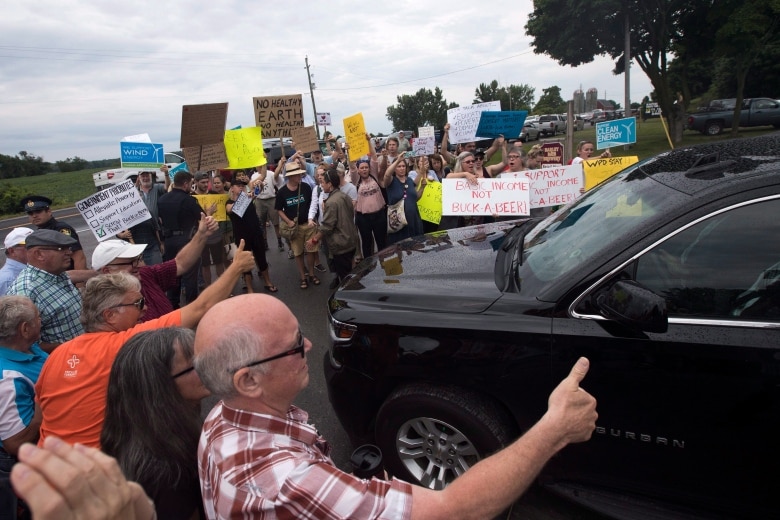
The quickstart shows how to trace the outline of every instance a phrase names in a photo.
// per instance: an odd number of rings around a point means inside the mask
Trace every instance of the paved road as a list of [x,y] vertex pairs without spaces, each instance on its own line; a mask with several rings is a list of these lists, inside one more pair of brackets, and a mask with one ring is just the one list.
[[[278,297],[288,305],[297,317],[304,332],[315,346],[309,360],[310,383],[296,401],[297,405],[309,412],[311,421],[333,446],[333,460],[340,468],[347,468],[351,450],[348,439],[333,413],[328,400],[322,365],[323,356],[329,343],[329,334],[327,322],[326,303],[329,293],[327,276],[321,276],[323,283],[319,286],[311,286],[305,291],[298,287],[298,279],[293,260],[288,260],[286,254],[272,248],[267,254],[272,280],[279,288]],[[533,489],[514,506],[508,518],[515,520],[523,519],[568,520],[599,520],[603,517],[572,506],[540,489]],[[88,262],[98,241],[88,229],[86,224],[74,208],[54,210],[54,217],[74,227],[78,231]],[[0,221],[0,245],[10,229],[22,225],[31,227],[26,216]],[[209,399],[204,402],[204,409],[210,408],[216,401]],[[254,287],[258,291],[262,285],[256,277]],[[0,266],[4,261],[6,256],[0,255]]]

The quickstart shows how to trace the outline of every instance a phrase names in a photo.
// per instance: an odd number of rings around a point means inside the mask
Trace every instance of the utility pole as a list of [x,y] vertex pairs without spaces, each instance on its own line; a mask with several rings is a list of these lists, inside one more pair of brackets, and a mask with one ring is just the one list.
[[315,127],[317,135],[318,141],[320,138],[320,132],[319,125],[317,119],[317,113],[313,91],[317,87],[312,82],[312,76],[310,72],[310,67],[308,61],[308,56],[305,56],[305,62],[306,66],[307,76],[314,115]]
[[[630,34],[629,13],[627,9],[625,13],[624,30],[624,72],[625,76],[624,97],[624,117],[632,117],[630,102],[630,66],[631,62],[630,49]],[[624,145],[624,150],[628,151],[630,149],[630,145]]]

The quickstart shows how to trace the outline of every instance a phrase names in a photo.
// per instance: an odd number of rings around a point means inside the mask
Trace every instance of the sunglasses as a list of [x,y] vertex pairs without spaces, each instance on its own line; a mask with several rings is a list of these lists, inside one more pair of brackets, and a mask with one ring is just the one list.
[[183,370],[171,376],[173,378],[171,379],[176,379],[194,370],[194,366],[190,366],[190,367]]
[[127,262],[120,262],[112,263],[107,265],[108,267],[117,266],[121,266],[130,265],[134,267],[138,266],[140,262],[140,256],[139,256]]
[[244,368],[248,368],[289,356],[300,354],[301,358],[305,358],[305,349],[304,336],[299,328],[298,340],[295,347],[291,349],[276,355],[256,361],[250,363],[234,369],[228,369],[228,373],[234,373]]
[[473,163],[476,161],[472,159],[469,160],[467,160],[461,161],[465,164],[468,164]]
[[121,304],[115,305],[110,308],[125,307],[133,306],[135,307],[140,311],[144,309],[145,305],[145,299],[142,295],[137,301],[131,303]]

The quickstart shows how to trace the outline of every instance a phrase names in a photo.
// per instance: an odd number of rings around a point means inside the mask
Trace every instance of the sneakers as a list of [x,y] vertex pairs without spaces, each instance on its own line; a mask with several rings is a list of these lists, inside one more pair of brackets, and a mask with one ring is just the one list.
[[280,252],[284,252],[284,246],[282,242],[280,240],[278,243],[278,247]]
[[288,259],[294,259],[294,254],[292,250],[289,250],[287,255]]
[[321,264],[316,264],[314,267],[315,270],[319,272],[325,272],[326,270],[326,268]]

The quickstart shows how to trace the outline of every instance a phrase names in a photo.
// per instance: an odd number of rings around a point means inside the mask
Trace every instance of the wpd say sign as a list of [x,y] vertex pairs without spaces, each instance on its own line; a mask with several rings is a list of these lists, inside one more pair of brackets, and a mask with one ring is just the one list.
[[636,142],[636,119],[633,117],[602,122],[596,124],[597,145],[597,149],[602,149],[620,145],[631,144]]
[[131,168],[147,168],[156,169],[160,167],[164,164],[164,156],[163,145],[159,144],[138,142],[120,142],[120,152],[121,166]]

